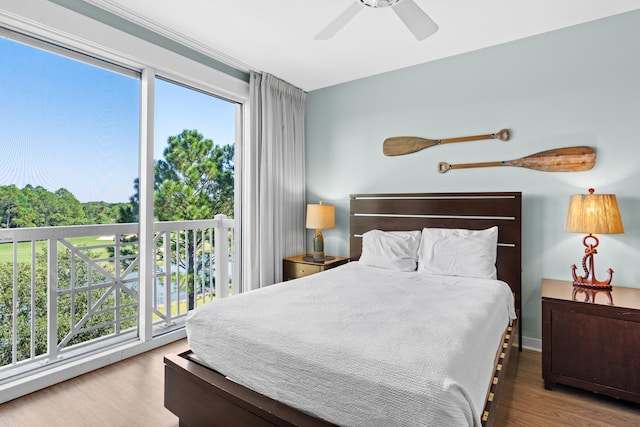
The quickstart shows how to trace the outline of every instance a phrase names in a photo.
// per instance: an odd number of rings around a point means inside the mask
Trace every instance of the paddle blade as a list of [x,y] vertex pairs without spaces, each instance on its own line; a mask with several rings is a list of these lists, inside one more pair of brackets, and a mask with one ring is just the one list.
[[408,154],[439,144],[440,140],[433,140],[424,138],[407,136],[400,136],[398,137],[392,137],[385,140],[383,144],[383,153],[387,156],[394,156]]
[[352,19],[362,10],[361,4],[357,2],[354,2],[331,22],[331,23],[313,38],[316,40],[327,40],[331,38],[339,31]]
[[415,38],[419,41],[423,40],[437,32],[439,28],[437,24],[412,0],[404,0],[391,7],[396,14],[404,23],[413,34]]
[[593,148],[585,146],[577,146],[573,147],[568,147],[549,150],[530,155],[520,159],[504,162],[505,165],[514,166],[518,166],[541,171],[552,172],[577,172],[590,170],[595,166],[596,158],[596,154]]

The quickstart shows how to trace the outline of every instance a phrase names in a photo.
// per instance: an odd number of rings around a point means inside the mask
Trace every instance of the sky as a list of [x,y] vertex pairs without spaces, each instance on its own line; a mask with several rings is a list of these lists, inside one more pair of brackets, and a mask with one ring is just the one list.
[[[15,42],[0,37],[0,185],[15,185],[21,189],[26,185],[41,186],[52,192],[65,187],[81,201],[127,202],[134,191],[133,182],[138,175],[140,84],[137,79],[110,71]],[[218,145],[235,143],[235,107],[233,103],[178,85],[157,78],[156,82],[154,159],[161,158],[169,136],[179,135],[184,129],[195,129]]]

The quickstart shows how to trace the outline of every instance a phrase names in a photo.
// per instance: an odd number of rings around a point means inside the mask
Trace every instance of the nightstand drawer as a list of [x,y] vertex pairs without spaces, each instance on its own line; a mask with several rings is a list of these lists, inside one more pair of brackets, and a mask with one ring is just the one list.
[[330,269],[347,263],[350,259],[343,257],[329,257],[324,261],[319,262],[306,260],[307,255],[305,254],[304,254],[283,258],[283,281],[286,281],[304,277]]
[[295,263],[284,263],[283,275],[286,280],[303,277],[320,272],[322,268],[320,265],[314,265]]

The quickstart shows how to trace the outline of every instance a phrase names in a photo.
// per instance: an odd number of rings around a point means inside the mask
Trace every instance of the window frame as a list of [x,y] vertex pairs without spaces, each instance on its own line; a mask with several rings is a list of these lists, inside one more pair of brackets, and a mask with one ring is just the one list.
[[[240,280],[240,229],[242,177],[242,148],[249,133],[249,86],[248,82],[143,40],[50,2],[39,2],[36,8],[32,1],[21,1],[3,5],[0,11],[0,37],[23,38],[18,41],[70,56],[85,62],[98,61],[100,67],[123,73],[138,73],[141,83],[140,105],[139,172],[142,204],[142,190],[146,191],[147,205],[145,212],[140,211],[140,234],[149,242],[152,237],[153,217],[153,100],[154,93],[153,80],[157,76],[236,103],[235,178],[236,258],[234,265],[234,277]],[[9,400],[103,366],[185,337],[184,328],[154,338],[151,328],[151,313],[141,310],[139,322],[141,326],[138,341],[106,350],[96,357],[75,360],[56,368],[57,375],[41,375],[27,380],[23,378],[19,383],[2,385],[3,399]],[[140,306],[150,307],[146,300],[151,298],[150,281],[141,275],[141,283],[148,283],[149,291],[140,296]],[[146,258],[148,272],[151,268],[151,252],[147,251]]]

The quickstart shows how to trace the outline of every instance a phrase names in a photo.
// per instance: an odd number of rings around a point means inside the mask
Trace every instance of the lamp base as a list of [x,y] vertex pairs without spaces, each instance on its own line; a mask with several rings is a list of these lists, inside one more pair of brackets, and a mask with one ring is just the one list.
[[589,303],[595,303],[596,296],[601,293],[606,296],[608,305],[613,305],[613,298],[611,294],[612,290],[612,286],[601,286],[603,285],[594,286],[579,284],[574,283],[573,287],[572,298],[575,301],[579,300],[577,299],[578,294],[584,294],[584,302]]
[[301,258],[305,261],[314,262],[319,262],[319,263],[333,260],[336,258],[332,256],[327,256],[317,257],[314,252],[311,256],[304,256]]
[[612,285],[600,284],[602,283],[593,285],[587,283],[573,282],[573,285],[574,289],[594,290],[597,291],[605,291],[609,290],[609,291],[613,289]]
[[323,235],[321,229],[316,229],[315,233],[312,240],[313,244],[313,258],[322,259],[324,258],[324,244]]
[[[599,289],[611,289],[612,276],[614,271],[610,268],[607,271],[609,275],[608,279],[604,281],[600,281],[596,279],[595,275],[594,260],[594,256],[597,252],[596,247],[598,246],[599,242],[597,238],[591,234],[589,234],[582,240],[585,247],[585,254],[582,260],[582,267],[585,273],[584,277],[576,274],[577,267],[575,264],[571,266],[574,286]],[[593,243],[588,243],[588,239],[593,239]]]

